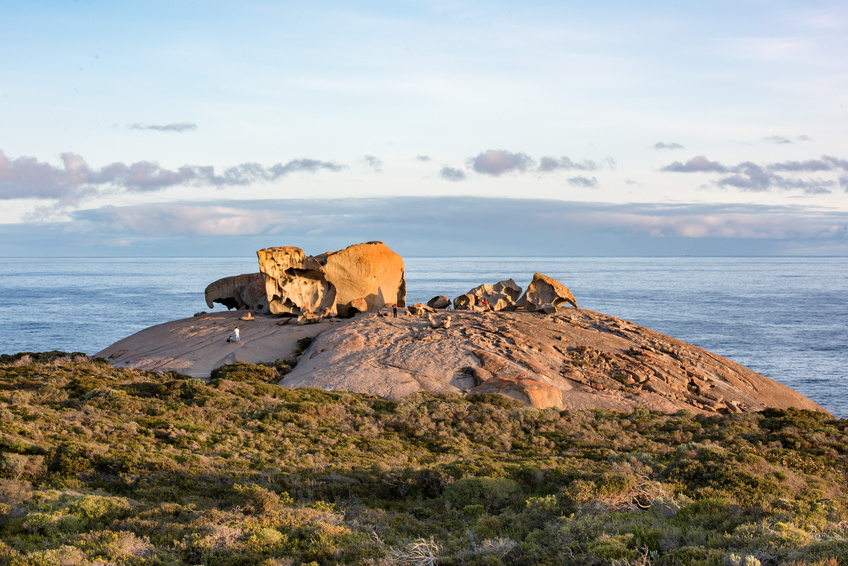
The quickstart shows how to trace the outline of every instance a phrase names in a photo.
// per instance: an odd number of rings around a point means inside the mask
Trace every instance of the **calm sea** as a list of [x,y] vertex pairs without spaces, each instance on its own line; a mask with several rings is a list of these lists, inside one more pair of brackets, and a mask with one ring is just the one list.
[[[408,302],[425,302],[436,295],[457,296],[478,285],[512,278],[523,288],[537,271],[553,277],[569,287],[581,307],[619,317],[718,353],[797,390],[840,417],[848,417],[848,395],[844,391],[848,361],[848,258],[678,258],[406,258]],[[120,339],[149,326],[207,311],[203,292],[207,284],[221,277],[259,271],[254,258],[40,259],[0,259],[0,353],[55,350],[78,351],[93,354]]]

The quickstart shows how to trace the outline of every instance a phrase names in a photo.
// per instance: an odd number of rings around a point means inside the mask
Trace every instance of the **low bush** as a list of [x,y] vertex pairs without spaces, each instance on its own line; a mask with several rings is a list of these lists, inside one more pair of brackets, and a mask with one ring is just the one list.
[[817,413],[791,410],[719,416],[680,413],[533,410],[505,397],[417,394],[402,402],[318,389],[289,389],[275,385],[281,368],[239,363],[219,368],[209,383],[172,373],[158,374],[119,369],[80,354],[24,354],[0,357],[0,566],[8,564],[425,564],[574,564],[707,565],[750,564],[827,566],[848,561],[848,484],[848,422]]

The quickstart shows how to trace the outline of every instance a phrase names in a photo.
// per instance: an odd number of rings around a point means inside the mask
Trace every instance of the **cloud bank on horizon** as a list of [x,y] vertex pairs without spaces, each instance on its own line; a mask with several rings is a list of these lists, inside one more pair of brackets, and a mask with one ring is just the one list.
[[[558,2],[539,2],[516,11],[510,3],[399,6],[379,3],[356,7],[333,0],[320,6],[271,5],[249,1],[235,5],[95,5],[58,3],[9,5],[0,24],[0,48],[20,55],[4,61],[0,100],[0,256],[145,254],[218,253],[256,244],[283,245],[298,239],[331,248],[376,238],[423,255],[499,253],[505,248],[548,255],[783,254],[848,255],[848,110],[848,74],[841,53],[848,51],[848,7],[823,0],[772,3],[720,1],[709,6],[602,3],[566,9]],[[153,22],[159,31],[155,43],[145,32]],[[178,24],[188,18],[199,24],[189,29]]]

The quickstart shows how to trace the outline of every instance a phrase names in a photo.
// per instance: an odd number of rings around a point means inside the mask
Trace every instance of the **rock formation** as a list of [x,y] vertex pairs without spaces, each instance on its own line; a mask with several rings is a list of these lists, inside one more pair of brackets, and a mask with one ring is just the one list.
[[447,297],[443,295],[438,296],[434,297],[427,302],[427,306],[436,309],[444,309],[451,305],[451,301]]
[[533,407],[542,409],[549,408],[563,409],[563,403],[562,392],[557,388],[533,380],[521,378],[516,379],[506,378],[492,378],[469,390],[468,394],[498,394],[515,399]]
[[[295,354],[298,341],[310,336],[315,338],[280,385],[359,392],[398,400],[416,392],[501,394],[537,408],[631,410],[638,407],[667,412],[687,409],[702,413],[730,413],[792,407],[826,412],[823,408],[787,387],[710,352],[616,318],[580,309],[569,289],[553,279],[537,272],[524,295],[512,279],[476,288],[454,300],[455,314],[437,313],[434,306],[449,303],[446,297],[435,297],[430,307],[417,302],[408,311],[418,316],[393,317],[381,312],[341,321],[333,315],[351,316],[393,305],[405,307],[406,290],[403,259],[380,242],[369,242],[312,257],[295,247],[266,248],[257,252],[261,273],[223,278],[206,287],[206,302],[211,308],[214,302],[251,312],[203,315],[150,328],[118,342],[97,354],[119,367],[178,372],[206,378],[215,367],[236,361],[267,362]],[[225,341],[239,319],[250,320],[237,344]],[[268,313],[297,315],[297,324],[286,324],[292,320],[260,315]],[[559,309],[568,302],[575,309]]]
[[280,382],[282,386],[327,388],[365,393],[398,399],[419,391],[444,392],[495,392],[519,399],[538,407],[557,406],[557,391],[565,409],[606,409],[627,412],[639,407],[666,412],[688,409],[698,413],[728,413],[790,407],[824,411],[821,407],[791,389],[731,361],[697,347],[616,318],[580,309],[563,309],[550,316],[518,311],[476,313],[462,310],[452,313],[449,327],[433,328],[444,315],[434,315],[432,320],[415,317],[390,318],[374,316],[356,317],[317,336],[293,371]]
[[469,310],[473,308],[476,303],[476,299],[474,295],[469,293],[469,294],[460,295],[454,299],[453,304],[454,310]]
[[215,303],[219,303],[230,309],[248,309],[259,314],[269,314],[270,310],[266,296],[265,281],[261,273],[252,273],[222,278],[208,285],[205,290],[205,299],[208,307],[213,308]]
[[482,305],[484,298],[487,306],[493,311],[510,310],[516,308],[516,302],[520,297],[522,290],[512,279],[498,282],[495,285],[483,284],[469,291],[469,294],[475,296],[475,305]]
[[727,413],[791,407],[822,411],[821,407],[791,389],[720,356],[620,319],[590,311],[568,308],[547,316],[522,311],[437,313],[426,317],[394,317],[372,313],[342,321],[330,319],[302,326],[271,316],[256,315],[256,320],[242,328],[241,343],[226,344],[226,338],[239,323],[239,313],[214,313],[152,327],[122,340],[97,354],[119,367],[178,372],[206,378],[214,367],[236,361],[271,362],[294,354],[299,338],[316,336],[292,372],[279,383],[289,387],[311,387],[365,393],[398,400],[416,392],[454,393],[495,392],[541,407],[558,407],[557,392],[565,410],[604,409],[629,412],[638,407],[667,412],[689,409],[697,413]]
[[517,307],[530,311],[543,312],[547,314],[551,314],[556,313],[559,307],[566,303],[569,303],[576,308],[577,304],[569,289],[554,279],[540,273],[536,273],[534,277],[523,296],[518,300]]
[[416,316],[421,316],[426,314],[435,313],[435,309],[431,307],[425,305],[421,303],[415,303],[407,308],[409,314]]
[[321,316],[349,316],[361,310],[361,298],[371,311],[393,304],[405,307],[406,293],[403,259],[381,242],[370,242],[350,246],[340,251],[308,256],[298,247],[277,247],[262,249],[257,252],[261,273],[265,276],[266,292],[271,313],[299,315],[303,313],[312,313]]

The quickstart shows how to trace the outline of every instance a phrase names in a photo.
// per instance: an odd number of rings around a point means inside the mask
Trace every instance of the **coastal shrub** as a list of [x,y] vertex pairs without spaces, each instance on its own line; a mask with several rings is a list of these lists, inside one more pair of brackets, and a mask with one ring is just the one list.
[[297,340],[297,347],[298,345],[297,353],[299,354],[305,351],[311,344],[314,340],[314,337],[304,337]]
[[492,477],[470,477],[457,480],[446,488],[443,495],[447,508],[460,509],[470,505],[481,505],[489,511],[498,510],[516,501],[516,497],[520,492],[519,485],[515,481],[508,478]]
[[250,376],[213,379],[209,384],[185,376],[121,369],[76,355],[4,357],[0,369],[0,563],[227,564],[390,564],[422,540],[438,548],[438,561],[447,564],[726,564],[730,556],[756,558],[763,564],[826,566],[847,561],[848,421],[804,411],[778,410],[731,415],[666,414],[640,410],[629,412],[536,410],[501,397],[419,394],[400,402],[320,389],[287,389]]
[[[257,485],[249,485],[235,484],[233,487],[234,491],[240,496],[242,511],[248,514],[260,513],[264,513],[273,509],[280,503],[281,499],[280,495],[267,489]],[[286,493],[286,499],[290,501]]]
[[268,382],[275,382],[279,380],[280,376],[276,368],[263,365],[239,361],[231,364],[226,364],[213,369],[210,376],[210,380],[224,379],[237,382],[251,381]]

